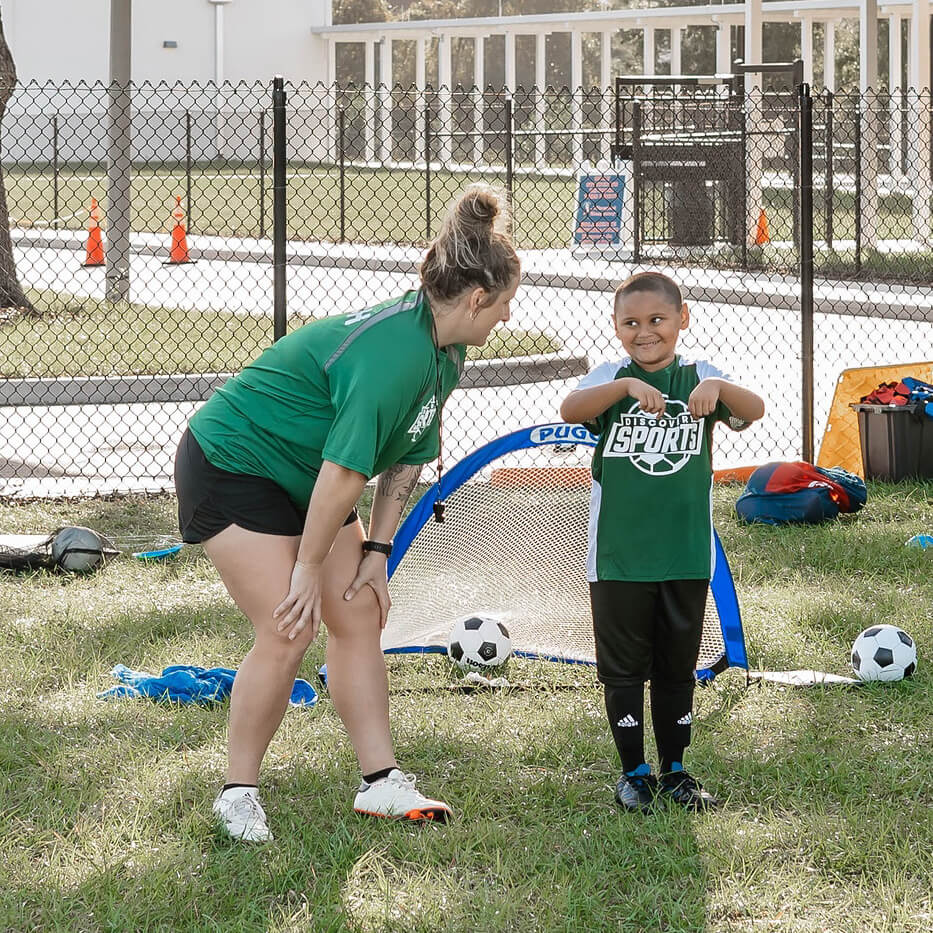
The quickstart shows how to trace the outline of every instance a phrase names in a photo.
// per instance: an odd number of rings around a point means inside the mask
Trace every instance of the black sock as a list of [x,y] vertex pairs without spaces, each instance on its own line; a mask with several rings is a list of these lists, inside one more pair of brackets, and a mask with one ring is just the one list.
[[222,793],[230,789],[241,787],[254,788],[258,789],[256,785],[252,784],[236,783],[228,783],[223,786],[221,793]]
[[368,784],[371,784],[376,781],[388,776],[391,771],[396,769],[394,765],[368,774],[363,774],[363,781]]
[[691,738],[692,708],[694,689],[694,682],[673,684],[660,682],[656,684],[652,682],[650,691],[653,728],[658,751],[661,774],[669,772],[674,762],[683,762],[685,748],[689,746]]
[[633,686],[620,687],[607,684],[605,688],[605,705],[614,740],[621,760],[623,770],[627,772],[633,771],[644,762],[644,686],[640,684]]

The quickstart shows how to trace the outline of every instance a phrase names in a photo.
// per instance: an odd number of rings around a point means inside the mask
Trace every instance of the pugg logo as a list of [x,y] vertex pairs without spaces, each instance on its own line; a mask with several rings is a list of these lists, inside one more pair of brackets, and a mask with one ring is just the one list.
[[675,473],[684,467],[689,460],[701,452],[703,439],[702,423],[694,419],[683,401],[667,399],[667,413],[657,417],[642,413],[637,402],[611,427],[603,452],[603,457],[627,457],[640,472],[657,476]]
[[415,442],[431,423],[435,416],[437,408],[435,398],[431,397],[424,405],[408,430],[412,442]]
[[564,443],[578,443],[595,444],[596,439],[587,429],[580,425],[556,424],[534,428],[529,436],[532,444],[544,444],[557,442]]

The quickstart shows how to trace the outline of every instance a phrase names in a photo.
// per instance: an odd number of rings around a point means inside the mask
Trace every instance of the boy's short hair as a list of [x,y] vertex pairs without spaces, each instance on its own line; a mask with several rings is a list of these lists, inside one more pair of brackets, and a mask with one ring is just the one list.
[[621,299],[636,292],[653,292],[661,295],[679,310],[683,304],[682,292],[676,282],[668,276],[662,273],[651,271],[645,271],[634,274],[624,281],[615,291],[613,307],[617,311]]

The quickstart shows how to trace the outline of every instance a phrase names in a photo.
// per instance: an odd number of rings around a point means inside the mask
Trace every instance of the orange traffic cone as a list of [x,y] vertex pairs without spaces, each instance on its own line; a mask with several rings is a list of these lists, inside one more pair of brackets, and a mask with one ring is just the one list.
[[175,223],[172,232],[172,240],[170,250],[170,258],[166,264],[186,264],[191,262],[189,250],[186,239],[186,229],[184,224],[185,212],[181,205],[181,196],[176,196],[176,206],[172,213]]
[[755,239],[755,244],[760,246],[771,242],[767,217],[764,209],[761,209],[757,223]]
[[85,267],[105,265],[105,257],[103,236],[100,224],[101,218],[101,212],[96,198],[92,198],[91,203],[87,242]]

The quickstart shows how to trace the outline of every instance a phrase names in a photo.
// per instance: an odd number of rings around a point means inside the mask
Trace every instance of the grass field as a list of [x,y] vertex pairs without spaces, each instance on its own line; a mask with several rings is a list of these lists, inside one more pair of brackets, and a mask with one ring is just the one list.
[[[29,297],[43,314],[38,318],[19,316],[0,324],[0,378],[131,375],[238,371],[273,342],[272,319],[227,312],[164,308],[131,303],[116,303],[53,292],[29,291]],[[495,331],[484,346],[468,348],[469,359],[489,359],[550,352],[560,349],[559,341],[541,332],[502,327]],[[293,314],[288,322],[290,330],[311,319]]]
[[[288,238],[300,240],[372,243],[424,243],[437,232],[444,209],[468,181],[484,180],[504,185],[505,172],[479,171],[467,173],[433,170],[429,182],[422,170],[350,168],[346,169],[342,226],[339,172],[334,167],[290,166],[288,181]],[[188,224],[193,233],[229,237],[271,236],[272,180],[268,171],[262,179],[257,166],[227,167],[206,165],[193,169]],[[575,212],[576,180],[571,177],[516,174],[513,185],[514,231],[520,249],[562,248],[570,244]],[[144,233],[170,230],[176,194],[186,200],[187,182],[184,170],[140,168],[133,175],[133,229]],[[55,216],[53,176],[50,172],[9,168],[3,172],[12,224],[22,227],[50,227]],[[65,168],[59,175],[58,215],[64,228],[74,229],[86,226],[91,197],[97,198],[106,212],[106,177],[103,169]],[[896,192],[881,198],[877,228],[881,239],[911,239],[910,199]],[[793,191],[774,188],[762,192],[773,241],[793,238]],[[855,238],[855,206],[853,195],[838,190],[834,195],[833,234],[838,241]],[[815,191],[815,239],[825,237],[822,192]],[[834,262],[852,273],[843,253]],[[648,237],[662,231],[647,229]],[[659,203],[656,214],[664,214]]]
[[[611,799],[617,768],[594,675],[589,669],[512,662],[507,676],[522,687],[502,694],[463,694],[444,659],[390,661],[392,714],[399,755],[430,791],[444,794],[459,816],[449,827],[413,827],[368,823],[350,812],[358,773],[338,720],[325,694],[313,711],[290,710],[266,760],[263,791],[277,841],[259,849],[232,844],[215,834],[209,804],[223,773],[226,709],[179,708],[138,700],[103,703],[94,694],[110,686],[113,664],[154,671],[172,663],[236,666],[249,645],[249,632],[199,548],[189,548],[175,561],[145,564],[121,557],[91,577],[0,574],[0,930],[78,931],[597,931],[923,933],[933,928],[933,676],[933,563],[929,553],[902,546],[910,534],[933,530],[933,484],[870,485],[868,506],[860,514],[827,526],[783,529],[738,526],[731,514],[738,487],[717,487],[714,514],[736,580],[753,668],[808,667],[846,674],[850,642],[870,622],[897,622],[917,639],[921,661],[915,678],[902,684],[856,688],[746,688],[739,672],[729,672],[698,694],[696,734],[688,759],[709,786],[729,799],[723,813],[696,817],[669,811],[635,817],[618,812]],[[173,533],[174,500],[165,498],[0,503],[3,532],[32,533],[75,522],[117,535]],[[301,673],[312,680],[324,655],[316,643]]]

